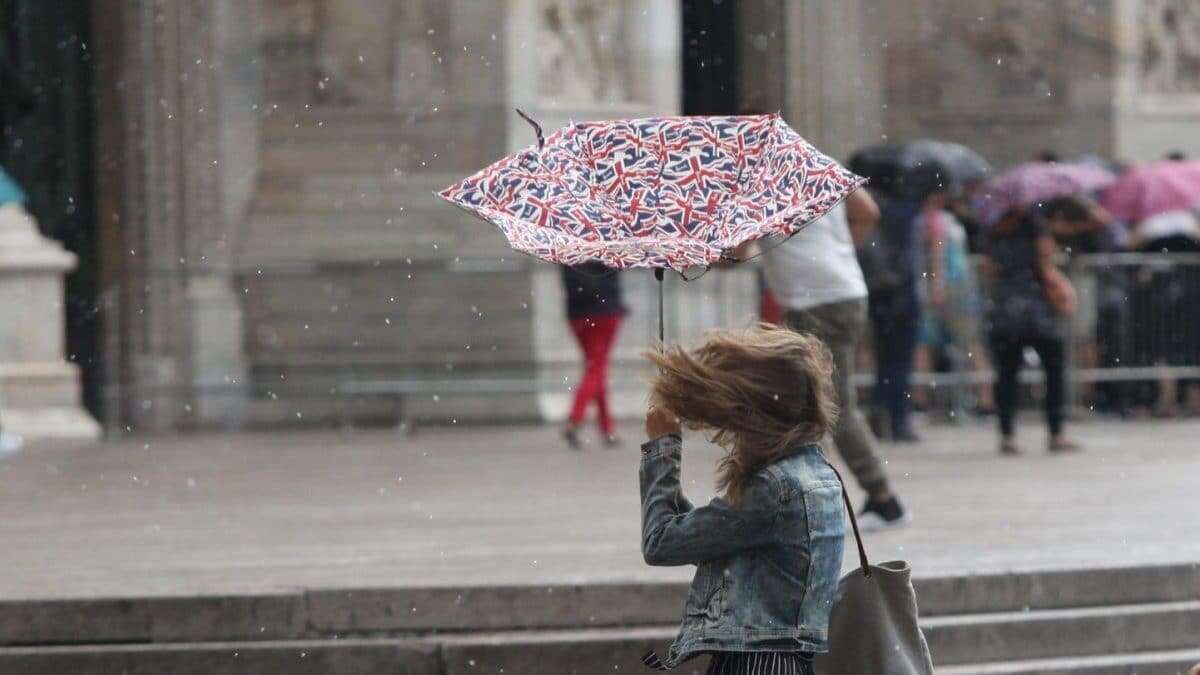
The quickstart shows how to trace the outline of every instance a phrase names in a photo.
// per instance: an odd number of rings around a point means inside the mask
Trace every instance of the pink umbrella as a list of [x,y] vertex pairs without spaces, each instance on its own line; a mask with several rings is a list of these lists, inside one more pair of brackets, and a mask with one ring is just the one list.
[[983,226],[992,226],[1010,211],[1023,211],[1033,205],[1076,194],[1097,192],[1114,183],[1116,177],[1110,172],[1094,165],[1045,162],[1032,162],[1019,165],[997,176],[985,183],[975,205],[976,210]]
[[1174,211],[1189,211],[1200,207],[1200,161],[1162,161],[1134,168],[1124,174],[1102,194],[1101,204],[1117,218],[1129,224],[1135,224],[1153,216]]

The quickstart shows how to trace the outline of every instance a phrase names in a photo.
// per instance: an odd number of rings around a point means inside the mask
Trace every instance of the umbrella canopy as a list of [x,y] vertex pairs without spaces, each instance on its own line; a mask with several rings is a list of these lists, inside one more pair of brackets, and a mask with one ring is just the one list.
[[975,208],[981,224],[985,226],[992,226],[1011,210],[1023,211],[1036,204],[1081,193],[1092,193],[1104,189],[1115,182],[1117,176],[1102,168],[1089,164],[1072,164],[1048,162],[1029,162],[1017,166],[997,176],[985,183],[976,201]]
[[1175,211],[1187,211],[1200,208],[1200,161],[1162,161],[1134,168],[1119,177],[1102,195],[1101,204],[1117,218],[1129,224],[1136,224],[1150,217]]
[[947,169],[950,178],[960,186],[984,180],[992,171],[991,165],[979,154],[965,145],[943,141],[924,139],[909,143],[904,154],[905,162],[911,165],[934,162]]
[[855,153],[848,162],[851,170],[870,179],[872,186],[888,193],[914,197],[920,197],[938,189],[948,187],[955,189],[985,179],[991,171],[991,165],[975,151],[961,144],[929,139],[921,139],[903,143],[882,144],[865,148]]
[[614,269],[645,267],[680,271],[712,265],[741,243],[771,235],[789,235],[837,205],[864,181],[807,143],[777,115],[715,117],[668,117],[579,123],[562,128],[543,140],[538,127],[539,144],[507,157],[438,193],[441,197],[500,227],[512,247],[550,262],[574,265],[596,260]]

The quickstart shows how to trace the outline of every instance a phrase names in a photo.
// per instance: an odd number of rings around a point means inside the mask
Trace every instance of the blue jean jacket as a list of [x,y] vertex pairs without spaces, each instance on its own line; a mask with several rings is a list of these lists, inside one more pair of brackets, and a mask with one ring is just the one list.
[[697,565],[679,633],[672,645],[665,665],[672,667],[702,651],[828,651],[827,627],[840,573],[845,533],[841,484],[816,443],[803,445],[754,474],[736,507],[719,497],[696,509],[683,495],[680,488],[681,438],[667,434],[644,445],[640,473],[642,508],[642,550],[646,563],[658,566]]

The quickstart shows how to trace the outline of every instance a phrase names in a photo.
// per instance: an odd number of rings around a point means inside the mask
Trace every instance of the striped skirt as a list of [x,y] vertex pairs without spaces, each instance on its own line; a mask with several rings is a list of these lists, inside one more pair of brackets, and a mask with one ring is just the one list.
[[[706,675],[814,675],[812,663],[812,654],[795,652],[713,652]],[[645,666],[658,670],[667,670],[653,651],[642,658]]]

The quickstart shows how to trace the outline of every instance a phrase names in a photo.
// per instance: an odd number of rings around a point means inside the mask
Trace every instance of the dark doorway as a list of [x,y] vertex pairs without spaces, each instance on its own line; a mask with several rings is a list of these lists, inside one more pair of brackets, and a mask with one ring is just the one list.
[[682,8],[683,24],[683,112],[690,115],[736,114],[740,112],[737,85],[737,16],[735,0],[684,0]]
[[78,364],[83,372],[84,404],[99,418],[98,300],[94,199],[92,56],[90,50],[90,2],[83,0],[0,0],[0,57],[3,61],[3,94],[0,98],[0,162],[22,187],[28,198],[26,206],[46,236],[57,240],[78,257],[78,267],[66,280],[66,342],[68,359]]

